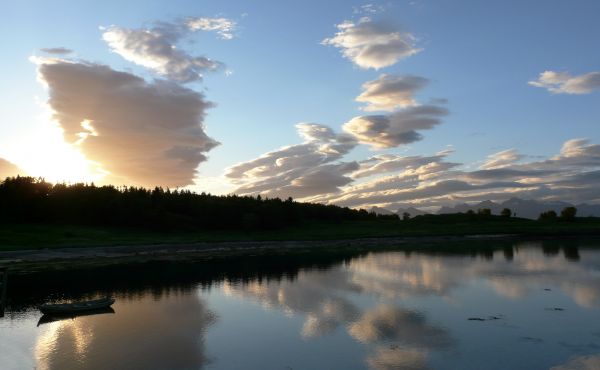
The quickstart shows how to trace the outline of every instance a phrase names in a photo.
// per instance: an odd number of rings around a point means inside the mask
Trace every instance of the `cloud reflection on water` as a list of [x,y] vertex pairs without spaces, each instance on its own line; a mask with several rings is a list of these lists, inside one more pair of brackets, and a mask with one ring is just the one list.
[[[427,313],[398,306],[398,299],[433,296],[453,301],[459,288],[474,284],[486,286],[503,298],[522,299],[548,289],[565,292],[579,306],[587,308],[600,308],[600,274],[596,273],[600,264],[600,255],[568,246],[539,243],[518,243],[511,248],[482,254],[440,254],[393,252],[368,254],[327,270],[302,270],[293,281],[252,282],[245,284],[225,284],[224,291],[228,295],[257,301],[266,308],[282,310],[290,315],[297,314],[306,316],[300,334],[306,339],[327,335],[343,327],[348,335],[366,346],[366,362],[370,368],[377,370],[394,369],[426,369],[430,352],[448,349],[454,345],[454,340],[446,329],[430,322]],[[374,307],[367,308],[355,297],[367,295],[378,301]]]
[[115,369],[119,368],[140,369],[182,369],[201,368],[207,361],[203,346],[205,331],[217,318],[206,306],[205,302],[196,295],[188,295],[182,294],[159,300],[147,295],[137,300],[118,299],[114,306],[116,315],[86,316],[68,320],[54,322],[47,325],[38,337],[34,350],[38,369],[42,370],[59,369]]

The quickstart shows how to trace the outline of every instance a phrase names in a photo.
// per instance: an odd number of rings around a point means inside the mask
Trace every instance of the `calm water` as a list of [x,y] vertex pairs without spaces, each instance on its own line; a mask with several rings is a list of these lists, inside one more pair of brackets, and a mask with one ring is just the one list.
[[[600,369],[600,246],[599,242],[562,242],[492,243],[484,249],[460,248],[463,253],[419,252],[386,252],[237,259],[204,263],[164,263],[12,278],[9,310],[0,321],[0,369],[377,369]],[[115,297],[114,312],[36,325],[41,316],[35,305],[48,300],[89,298],[110,293]]]

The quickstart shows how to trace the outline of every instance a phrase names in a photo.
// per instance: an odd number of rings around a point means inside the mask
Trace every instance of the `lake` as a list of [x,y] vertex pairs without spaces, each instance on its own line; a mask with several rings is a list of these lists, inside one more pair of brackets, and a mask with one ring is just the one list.
[[[399,251],[302,253],[290,256],[235,257],[201,262],[159,262],[63,272],[47,272],[10,278],[8,310],[0,321],[0,369],[295,369],[600,369],[600,242],[570,240],[566,241],[489,242],[434,248],[410,248]],[[36,306],[43,302],[100,297],[110,294],[116,299],[113,312],[45,322]]]

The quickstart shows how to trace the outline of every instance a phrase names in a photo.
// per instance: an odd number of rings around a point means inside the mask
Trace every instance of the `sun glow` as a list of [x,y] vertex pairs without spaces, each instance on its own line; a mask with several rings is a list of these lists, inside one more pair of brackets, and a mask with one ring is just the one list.
[[47,120],[42,120],[36,127],[35,132],[30,132],[22,140],[15,140],[21,144],[9,148],[9,156],[28,176],[41,177],[50,182],[65,182],[69,183],[80,182],[99,182],[107,174],[98,166],[86,159],[84,155],[78,150],[77,145],[70,145],[65,142],[62,135],[62,129],[54,122]]

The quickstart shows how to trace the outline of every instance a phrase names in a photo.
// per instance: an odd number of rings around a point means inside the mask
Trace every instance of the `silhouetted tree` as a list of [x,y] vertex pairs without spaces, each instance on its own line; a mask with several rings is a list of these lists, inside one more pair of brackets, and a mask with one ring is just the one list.
[[387,219],[398,220],[399,215],[383,215],[371,214],[364,210],[358,210],[330,205],[294,202],[290,197],[286,200],[234,195],[216,196],[204,193],[199,194],[186,190],[173,190],[157,187],[150,189],[131,187],[97,186],[93,184],[51,184],[41,178],[23,177],[12,177],[0,182],[0,222],[13,223],[49,222],[67,224],[81,224],[99,226],[143,227],[153,229],[273,229],[292,226],[307,222],[332,222]]
[[491,216],[491,210],[488,208],[484,208],[482,209],[478,209],[477,214],[483,216]]
[[577,211],[576,207],[570,206],[569,207],[565,207],[561,212],[561,219],[569,221],[574,220],[577,213]]
[[557,216],[557,213],[553,210],[548,210],[550,211],[543,212],[539,214],[538,220],[543,221],[549,221],[556,220]]
[[501,216],[506,218],[510,218],[512,214],[512,211],[508,208],[504,208],[501,212],[500,214]]
[[402,217],[403,221],[404,219],[405,221],[410,219],[410,214],[407,212],[403,212]]

